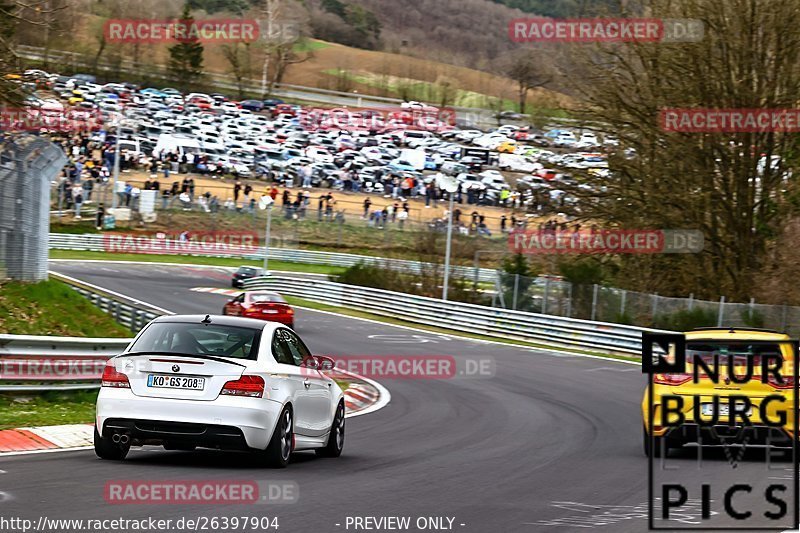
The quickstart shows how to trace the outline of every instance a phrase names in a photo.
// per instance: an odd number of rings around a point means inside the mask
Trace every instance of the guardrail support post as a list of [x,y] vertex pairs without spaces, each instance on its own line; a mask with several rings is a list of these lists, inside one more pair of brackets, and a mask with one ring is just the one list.
[[723,323],[724,313],[725,297],[721,295],[720,299],[718,313],[718,320],[717,327],[722,327]]
[[781,332],[785,332],[787,327],[787,312],[788,308],[786,304],[783,304],[782,309],[781,329],[780,330]]
[[136,332],[140,317],[140,310],[131,310],[130,315],[130,319],[129,328],[132,332]]
[[597,302],[598,298],[599,288],[598,284],[594,284],[593,287],[592,308],[591,311],[591,320],[596,320]]
[[626,298],[627,292],[626,290],[622,290],[621,296],[620,313],[621,317],[624,316],[625,312],[626,304]]
[[571,317],[572,305],[572,283],[568,283],[568,293],[567,304],[566,315],[567,317]]
[[652,296],[652,305],[651,316],[654,321],[657,313],[658,305],[658,293],[654,293]]
[[542,308],[541,310],[542,314],[547,314],[548,300],[549,297],[550,279],[548,276],[545,280],[545,285],[542,304]]
[[513,295],[512,300],[512,308],[513,310],[517,310],[518,289],[519,285],[519,274],[515,274],[515,279]]

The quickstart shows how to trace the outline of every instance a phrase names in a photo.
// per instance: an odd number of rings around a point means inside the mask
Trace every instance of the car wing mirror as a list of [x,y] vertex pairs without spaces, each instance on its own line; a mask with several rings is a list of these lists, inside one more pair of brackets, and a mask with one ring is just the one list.
[[335,362],[332,358],[325,356],[317,356],[313,355],[305,358],[301,365],[302,367],[322,371],[329,371],[335,369]]
[[315,356],[319,363],[318,370],[323,371],[330,371],[334,369],[336,365],[335,361],[333,358],[325,356]]

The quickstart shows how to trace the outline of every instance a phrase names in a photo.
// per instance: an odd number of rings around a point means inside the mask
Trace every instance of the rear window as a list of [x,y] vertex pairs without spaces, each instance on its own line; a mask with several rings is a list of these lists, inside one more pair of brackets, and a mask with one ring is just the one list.
[[276,294],[254,294],[250,296],[250,300],[254,303],[286,303],[285,299],[281,296]]
[[257,360],[261,330],[236,326],[212,324],[170,322],[156,322],[147,327],[142,334],[131,347],[130,352],[159,353],[192,356],[213,356]]
[[249,267],[241,267],[238,269],[238,273],[243,274],[254,275],[256,272],[255,268]]

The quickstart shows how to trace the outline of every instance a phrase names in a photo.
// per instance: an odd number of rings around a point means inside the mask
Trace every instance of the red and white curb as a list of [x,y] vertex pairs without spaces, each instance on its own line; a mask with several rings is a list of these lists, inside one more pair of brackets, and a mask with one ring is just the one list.
[[[61,451],[85,450],[93,447],[94,424],[72,424],[64,425],[19,428],[0,431],[0,457]],[[345,372],[340,372],[337,378],[350,381],[348,388],[344,391],[346,418],[363,415],[379,410],[390,402],[391,396],[387,389],[373,380]]]
[[352,383],[344,392],[345,405],[347,414],[351,416],[375,405],[380,399],[380,392],[373,386],[365,382],[366,383]]
[[0,431],[0,457],[7,455],[15,455],[21,453],[33,453],[58,449],[82,449],[93,444],[93,424],[72,424],[64,425],[19,428]]
[[194,292],[210,293],[215,294],[219,294],[229,296],[236,296],[240,295],[244,290],[239,289],[215,288],[207,287],[197,287],[189,289]]

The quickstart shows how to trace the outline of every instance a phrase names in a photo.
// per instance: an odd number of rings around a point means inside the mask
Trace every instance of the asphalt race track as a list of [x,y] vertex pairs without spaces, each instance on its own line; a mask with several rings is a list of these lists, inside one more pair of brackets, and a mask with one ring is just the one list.
[[[639,404],[645,380],[638,366],[603,360],[454,338],[301,309],[296,317],[297,329],[314,353],[340,355],[454,355],[458,360],[493,357],[496,371],[493,377],[428,380],[380,380],[392,393],[392,403],[378,412],[348,419],[345,453],[338,459],[317,459],[313,454],[297,453],[288,469],[277,471],[250,468],[247,454],[212,452],[169,452],[154,448],[132,452],[124,463],[100,461],[90,450],[0,458],[0,490],[6,493],[5,502],[0,497],[0,516],[59,518],[180,517],[266,515],[280,518],[280,532],[344,532],[347,516],[429,516],[455,517],[453,530],[479,533],[529,531],[646,531],[648,462],[642,452],[642,425]],[[61,262],[50,264],[54,270],[179,313],[220,313],[226,296],[189,290],[198,287],[229,287],[229,273],[221,269]],[[299,484],[299,503],[279,506],[113,505],[106,503],[103,496],[107,480],[159,480],[212,479],[289,480]],[[757,464],[742,466],[756,472]]]

